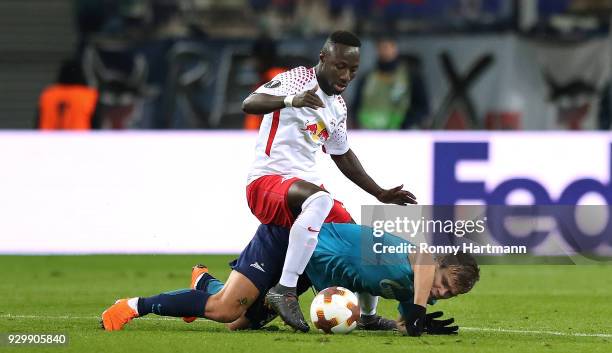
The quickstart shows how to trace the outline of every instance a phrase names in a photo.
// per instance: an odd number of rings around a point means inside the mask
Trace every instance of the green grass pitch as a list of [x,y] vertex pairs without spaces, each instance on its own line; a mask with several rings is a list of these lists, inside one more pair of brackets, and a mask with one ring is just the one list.
[[[418,338],[405,337],[394,333],[374,333],[357,331],[345,336],[323,334],[312,331],[308,334],[294,333],[277,320],[272,323],[279,330],[228,332],[222,324],[201,320],[188,325],[179,319],[165,319],[152,315],[134,320],[121,332],[105,332],[99,328],[99,314],[117,298],[152,295],[188,286],[191,266],[197,263],[207,264],[214,275],[223,280],[229,273],[228,262],[231,256],[181,255],[132,255],[118,256],[0,256],[0,333],[33,333],[64,332],[69,335],[69,344],[59,347],[0,347],[0,351],[99,352],[250,352],[482,352],[612,352],[612,267],[603,265],[579,266],[544,265],[498,266],[482,266],[481,280],[471,293],[438,303],[433,307],[454,317],[461,328],[456,336],[425,336]],[[395,318],[395,302],[382,299],[378,313]],[[305,314],[312,298],[311,292],[300,298]]]

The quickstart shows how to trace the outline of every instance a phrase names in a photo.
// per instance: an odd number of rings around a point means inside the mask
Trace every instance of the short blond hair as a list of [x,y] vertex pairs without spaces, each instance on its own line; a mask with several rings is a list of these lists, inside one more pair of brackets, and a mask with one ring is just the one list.
[[469,254],[461,252],[458,252],[456,255],[452,254],[446,254],[436,258],[439,268],[444,268],[448,269],[451,280],[458,293],[456,294],[465,294],[471,290],[479,279],[480,270],[474,257]]

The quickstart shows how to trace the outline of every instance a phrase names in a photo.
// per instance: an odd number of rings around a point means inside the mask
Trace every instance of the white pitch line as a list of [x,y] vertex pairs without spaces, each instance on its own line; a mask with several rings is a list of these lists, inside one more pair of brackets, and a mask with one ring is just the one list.
[[[460,327],[461,330],[471,331],[492,332],[522,334],[534,334],[547,335],[562,336],[585,337],[589,337],[612,338],[612,334],[602,333],[584,333],[574,332],[572,333],[556,331],[547,331],[511,329],[474,327]],[[32,319],[38,319],[53,320],[57,319],[74,320],[100,320],[101,318],[97,316],[69,316],[65,315],[61,316],[24,315],[3,314],[0,317],[1,318]],[[161,317],[148,317],[146,318],[141,318],[138,320],[157,321],[175,321],[179,318]],[[208,321],[205,319],[199,319],[201,320]]]
[[573,333],[554,331],[523,330],[515,329],[492,328],[470,327],[460,327],[461,330],[475,331],[494,332],[508,333],[525,334],[539,334],[561,336],[589,337],[593,337],[612,338],[612,334],[598,333],[579,333],[577,332]]

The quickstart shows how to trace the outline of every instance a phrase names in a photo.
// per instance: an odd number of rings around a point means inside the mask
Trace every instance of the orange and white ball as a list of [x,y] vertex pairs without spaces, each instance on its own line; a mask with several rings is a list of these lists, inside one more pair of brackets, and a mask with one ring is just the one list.
[[360,311],[356,295],[348,289],[341,287],[330,287],[318,293],[315,297],[311,305],[310,310],[311,321],[316,328],[321,331],[328,334],[337,333],[349,333],[356,328],[358,320],[360,316]]

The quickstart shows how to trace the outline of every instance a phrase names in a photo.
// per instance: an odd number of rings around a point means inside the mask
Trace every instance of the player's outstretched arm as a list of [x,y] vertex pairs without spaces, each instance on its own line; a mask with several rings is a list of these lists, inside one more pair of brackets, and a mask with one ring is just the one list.
[[410,336],[419,336],[424,332],[426,321],[426,308],[433,285],[436,267],[433,257],[429,254],[424,252],[409,255],[409,260],[412,266],[414,275],[414,296],[413,303],[403,303],[403,310],[402,314],[405,319],[404,327]]
[[242,106],[243,111],[248,114],[265,114],[288,107],[301,108],[306,107],[314,109],[325,108],[325,105],[317,94],[318,86],[296,95],[278,96],[261,93],[253,93],[244,100]]
[[340,170],[346,177],[365,191],[375,197],[381,202],[389,204],[405,205],[408,204],[417,204],[416,197],[408,191],[402,190],[403,185],[388,190],[380,187],[366,172],[357,157],[350,148],[347,152],[341,155],[331,155],[332,159]]
[[427,305],[433,285],[436,268],[436,265],[431,254],[423,252],[419,252],[414,254],[410,254],[410,262],[412,266],[414,275],[414,304],[424,307]]

